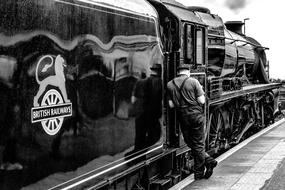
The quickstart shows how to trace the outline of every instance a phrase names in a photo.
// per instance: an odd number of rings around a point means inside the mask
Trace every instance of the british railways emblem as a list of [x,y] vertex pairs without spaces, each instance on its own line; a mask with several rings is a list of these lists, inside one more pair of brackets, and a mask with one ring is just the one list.
[[[36,80],[39,85],[39,89],[33,101],[33,107],[31,111],[31,119],[32,123],[40,122],[45,132],[50,135],[54,135],[58,133],[63,123],[65,117],[68,117],[72,115],[72,105],[70,101],[67,96],[64,71],[65,61],[61,55],[53,56],[49,55],[45,55],[39,59],[38,64],[37,62],[35,77],[36,75]],[[49,89],[47,92],[45,92],[48,85],[56,88]],[[51,70],[56,74],[49,74]],[[40,101],[40,99],[43,95],[43,97]]]

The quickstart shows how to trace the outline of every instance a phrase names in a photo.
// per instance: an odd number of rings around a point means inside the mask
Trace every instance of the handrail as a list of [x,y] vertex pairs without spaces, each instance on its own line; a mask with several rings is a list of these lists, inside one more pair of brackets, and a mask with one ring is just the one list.
[[263,84],[244,86],[241,90],[227,91],[223,92],[219,97],[215,98],[209,99],[209,105],[213,105],[227,100],[243,96],[250,94],[255,93],[262,91],[270,90],[275,88],[279,88],[281,87],[281,83],[270,83],[268,84]]
[[270,50],[269,49],[268,47],[261,46],[256,44],[249,41],[244,40],[236,39],[231,38],[220,35],[210,34],[208,34],[209,39],[210,38],[214,38],[225,39],[232,40],[231,44],[237,41],[246,43],[241,46],[246,46],[244,45],[249,44],[256,47],[257,48],[261,48],[266,50]]

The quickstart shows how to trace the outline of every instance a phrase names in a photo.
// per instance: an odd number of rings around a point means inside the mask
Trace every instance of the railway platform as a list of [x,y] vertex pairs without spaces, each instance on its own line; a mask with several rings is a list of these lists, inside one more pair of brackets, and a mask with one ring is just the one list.
[[262,190],[285,189],[285,180],[284,182],[285,174],[285,119],[282,119],[254,135],[239,144],[217,158],[219,164],[214,170],[214,172],[211,178],[194,181],[193,174],[182,181],[169,189],[172,190],[228,190]]

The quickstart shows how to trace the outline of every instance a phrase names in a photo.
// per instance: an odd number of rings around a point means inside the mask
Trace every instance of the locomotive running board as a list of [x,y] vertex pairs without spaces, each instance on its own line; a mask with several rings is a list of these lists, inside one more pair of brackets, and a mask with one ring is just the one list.
[[[143,153],[127,160],[114,165],[110,164],[110,167],[106,166],[104,166],[98,169],[90,171],[65,182],[57,185],[49,189],[50,190],[58,190],[56,189],[65,190],[70,190],[80,186],[81,185],[87,182],[89,182],[102,175],[128,164],[144,155],[145,156],[152,153],[163,149],[163,145],[160,145]],[[109,183],[116,180],[121,177],[124,173],[131,173],[138,168],[145,166],[150,164],[150,162],[154,161],[166,154],[170,154],[171,152],[175,151],[175,149],[173,150],[166,151],[161,154],[159,154],[149,159],[139,163],[135,166],[132,167],[127,170],[129,171],[124,171],[124,172],[104,180],[100,183],[99,181],[99,184],[95,184],[94,187],[89,187],[89,189],[97,189],[97,186],[101,186],[100,185],[104,186],[105,183]]]
[[280,83],[271,83],[269,84],[265,84],[251,85],[243,87],[241,90],[236,90],[232,91],[224,92],[218,97],[213,99],[209,99],[209,105],[212,105],[220,103],[230,99],[239,97],[249,95],[247,94],[256,93],[262,91],[270,90],[278,88],[279,88],[283,85]]

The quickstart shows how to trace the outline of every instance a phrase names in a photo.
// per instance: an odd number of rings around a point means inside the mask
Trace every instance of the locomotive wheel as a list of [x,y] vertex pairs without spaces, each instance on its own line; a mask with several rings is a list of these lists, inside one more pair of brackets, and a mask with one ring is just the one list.
[[[41,103],[41,106],[50,106],[64,103],[62,97],[58,91],[53,89],[52,89],[48,91],[44,96]],[[50,135],[54,135],[59,131],[61,127],[63,122],[63,118],[54,118],[56,119],[52,119],[41,121],[44,131]]]
[[207,140],[209,149],[223,149],[224,145],[225,137],[225,122],[222,113],[220,109],[215,109],[210,115],[209,122],[209,126],[208,131],[209,129]]
[[232,134],[235,133],[239,130],[239,128],[242,124],[243,120],[241,119],[245,118],[245,114],[241,109],[235,108],[229,113],[231,113],[230,116],[230,126],[231,130],[230,135],[234,135]]
[[267,126],[272,123],[274,122],[274,113],[273,109],[270,105],[266,105],[264,108],[264,122],[265,126]]

